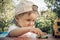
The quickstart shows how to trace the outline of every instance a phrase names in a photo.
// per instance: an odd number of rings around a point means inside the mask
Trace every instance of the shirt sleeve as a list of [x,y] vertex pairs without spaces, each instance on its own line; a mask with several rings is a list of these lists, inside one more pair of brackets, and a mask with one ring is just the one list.
[[8,28],[8,33],[13,30],[19,28],[19,27],[14,24]]

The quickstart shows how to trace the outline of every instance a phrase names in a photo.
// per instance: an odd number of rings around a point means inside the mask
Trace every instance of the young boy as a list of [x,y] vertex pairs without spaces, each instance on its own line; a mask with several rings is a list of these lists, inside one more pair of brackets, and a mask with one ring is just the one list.
[[44,34],[43,33],[39,28],[32,27],[34,26],[34,22],[38,15],[38,7],[31,2],[29,1],[24,1],[22,2],[18,5],[17,5],[14,18],[14,24],[11,26],[9,28],[8,33],[9,31],[9,36],[13,37],[17,36],[15,37],[22,36],[24,34],[29,32],[34,33],[40,36]]

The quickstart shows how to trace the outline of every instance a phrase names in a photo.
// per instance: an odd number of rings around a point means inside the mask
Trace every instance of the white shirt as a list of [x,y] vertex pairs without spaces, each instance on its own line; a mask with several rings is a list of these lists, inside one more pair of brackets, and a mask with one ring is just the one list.
[[19,27],[14,24],[12,25],[8,28],[8,33],[13,30],[19,28],[21,27]]

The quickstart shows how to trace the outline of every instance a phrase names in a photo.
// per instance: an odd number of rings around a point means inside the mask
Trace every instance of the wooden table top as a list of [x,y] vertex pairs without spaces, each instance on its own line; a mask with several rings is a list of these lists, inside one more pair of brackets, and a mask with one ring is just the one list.
[[47,39],[38,38],[40,39],[36,38],[32,38],[22,37],[12,37],[14,38],[10,37],[1,37],[0,40],[60,40],[60,38],[55,38],[51,35],[49,34]]

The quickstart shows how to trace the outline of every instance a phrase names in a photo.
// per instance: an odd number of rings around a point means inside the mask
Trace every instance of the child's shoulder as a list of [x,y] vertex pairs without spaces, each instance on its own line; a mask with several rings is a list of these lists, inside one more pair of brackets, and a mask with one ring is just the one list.
[[13,24],[9,26],[8,31],[9,32],[15,29],[20,28],[14,24]]
[[15,26],[17,25],[13,24],[8,27],[17,27]]

